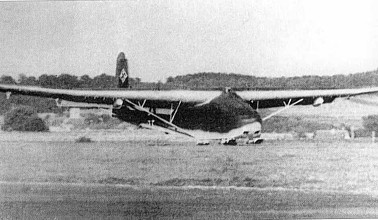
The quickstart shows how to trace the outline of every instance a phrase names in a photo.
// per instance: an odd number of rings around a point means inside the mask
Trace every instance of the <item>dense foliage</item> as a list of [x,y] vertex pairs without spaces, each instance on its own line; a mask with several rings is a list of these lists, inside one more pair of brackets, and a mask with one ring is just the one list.
[[240,89],[248,89],[252,90],[257,89],[330,89],[355,88],[367,86],[378,86],[378,70],[373,71],[346,75],[320,76],[283,77],[277,77],[273,78],[265,77],[257,77],[248,75],[234,74],[210,73],[203,73],[184,75],[186,76],[169,77],[163,87],[168,88],[197,89],[214,89],[226,87],[231,87],[237,90]]
[[21,106],[16,108],[15,108],[6,113],[4,117],[4,124],[2,128],[3,130],[8,131],[35,131],[39,132],[44,131],[48,131],[48,128],[42,119],[38,117],[38,116],[35,110],[29,107],[25,106]]
[[364,129],[370,132],[375,131],[376,135],[378,135],[378,115],[370,115],[366,117],[364,117],[362,118],[363,122]]

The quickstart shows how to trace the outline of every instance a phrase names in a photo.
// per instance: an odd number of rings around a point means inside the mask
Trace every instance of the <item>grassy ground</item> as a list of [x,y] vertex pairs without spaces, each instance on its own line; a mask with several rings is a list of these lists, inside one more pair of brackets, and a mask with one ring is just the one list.
[[0,215],[2,219],[301,219],[330,218],[345,219],[350,218],[354,219],[371,218],[377,219],[378,215],[378,200],[375,196],[332,192],[266,189],[268,190],[242,190],[211,188],[206,190],[195,188],[127,187],[113,185],[85,184],[18,183],[0,183]]
[[[131,131],[126,134],[122,133],[122,141],[98,141],[91,143],[76,143],[72,140],[59,139],[64,135],[59,133],[35,134],[32,142],[24,140],[32,133],[27,133],[23,136],[19,133],[0,133],[4,138],[0,145],[0,181],[43,182],[64,182],[145,185],[172,186],[195,185],[216,186],[235,186],[261,188],[281,188],[328,191],[330,190],[361,193],[378,193],[378,187],[376,183],[378,179],[378,145],[363,140],[350,142],[346,141],[338,142],[288,141],[265,142],[261,145],[235,146],[225,146],[214,143],[208,146],[197,146],[191,141],[180,141],[173,139],[141,136],[141,133]],[[88,137],[101,138],[102,133],[92,133]],[[68,134],[66,137],[74,138],[81,135]]]

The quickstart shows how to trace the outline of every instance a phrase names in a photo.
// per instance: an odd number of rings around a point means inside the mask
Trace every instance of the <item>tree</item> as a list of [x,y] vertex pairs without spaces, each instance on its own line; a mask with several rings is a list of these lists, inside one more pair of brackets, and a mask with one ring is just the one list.
[[34,85],[32,86],[38,85],[38,81],[35,76],[28,77],[24,74],[20,74],[19,77],[18,83],[21,85]]
[[77,76],[75,76],[67,74],[62,74],[57,77],[57,82],[59,86],[60,89],[71,89],[78,88],[80,83],[79,83]]
[[92,88],[99,89],[107,89],[116,88],[117,86],[117,81],[115,76],[106,75],[104,72],[103,74],[102,74],[98,76],[94,77],[93,81]]
[[378,115],[369,115],[366,117],[361,118],[363,119],[363,125],[365,129],[371,132],[371,131],[375,131],[377,135],[378,133]]
[[40,76],[38,80],[39,84],[41,87],[52,88],[58,88],[58,77],[55,75],[50,75],[44,74]]
[[171,76],[167,78],[166,82],[169,83],[174,83],[174,78]]
[[4,117],[4,124],[2,128],[3,130],[10,131],[14,130],[15,131],[35,131],[39,132],[44,131],[48,131],[48,127],[47,126],[42,119],[39,118],[36,112],[33,108],[25,106],[21,106],[13,109],[6,113]]
[[86,75],[82,75],[84,76],[81,76],[79,81],[80,83],[80,87],[83,88],[91,88],[93,81],[93,80],[90,76]]
[[[21,84],[22,84],[23,80],[25,82],[27,78],[28,77],[24,74],[19,74],[19,76],[18,83]],[[24,83],[23,85],[25,85]]]
[[0,82],[4,84],[16,84],[16,81],[10,76],[9,76],[4,75],[0,77]]

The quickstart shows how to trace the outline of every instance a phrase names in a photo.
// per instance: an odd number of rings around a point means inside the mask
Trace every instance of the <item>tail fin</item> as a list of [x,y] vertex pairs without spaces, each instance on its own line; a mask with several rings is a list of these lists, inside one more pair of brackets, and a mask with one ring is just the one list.
[[125,55],[122,51],[118,56],[117,58],[116,73],[116,78],[118,78],[118,88],[129,88],[129,76],[127,58],[126,60]]

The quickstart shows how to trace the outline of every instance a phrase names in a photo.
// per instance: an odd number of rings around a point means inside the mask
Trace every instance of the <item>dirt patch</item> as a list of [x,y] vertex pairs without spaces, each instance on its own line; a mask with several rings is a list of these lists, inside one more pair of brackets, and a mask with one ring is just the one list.
[[218,178],[212,179],[208,178],[204,179],[182,179],[176,178],[160,182],[151,185],[160,186],[227,186],[248,187],[261,187],[260,181],[248,177],[244,178],[235,177],[231,179],[224,179]]
[[134,185],[139,185],[141,180],[133,178],[127,179],[120,178],[114,177],[107,177],[109,178],[102,179],[98,181],[98,183],[103,184],[117,184]]

